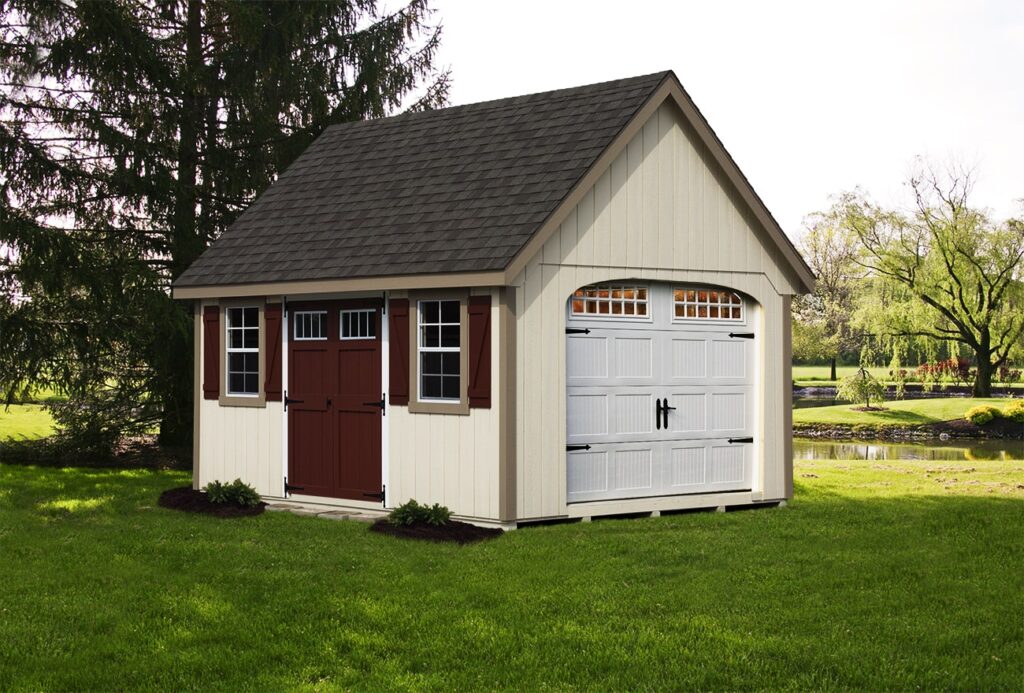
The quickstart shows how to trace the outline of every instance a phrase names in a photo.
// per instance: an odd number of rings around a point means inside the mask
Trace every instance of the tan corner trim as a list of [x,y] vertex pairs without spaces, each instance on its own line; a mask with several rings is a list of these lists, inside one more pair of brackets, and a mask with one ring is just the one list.
[[[221,345],[220,352],[220,374],[221,380],[218,400],[219,406],[240,407],[265,408],[266,404],[266,394],[264,389],[265,363],[265,301],[260,296],[260,300],[239,299],[231,300],[223,300],[219,302],[220,310]],[[254,397],[242,396],[234,396],[227,394],[228,386],[227,355],[228,342],[226,310],[232,307],[257,307],[259,316],[258,371],[259,393]]]
[[499,519],[503,522],[514,522],[516,518],[516,508],[517,490],[515,418],[516,406],[516,323],[514,310],[515,288],[500,287],[498,291],[498,387],[497,398],[499,414]]
[[446,273],[423,275],[391,276],[330,280],[200,286],[174,287],[173,299],[255,297],[288,295],[294,297],[301,295],[361,291],[410,290],[456,288],[500,285],[504,283],[504,271],[488,272]]
[[780,251],[801,283],[804,290],[811,293],[817,279],[740,170],[697,107],[674,75],[670,75],[657,89],[599,157],[508,266],[501,285],[509,285],[558,229],[560,225],[661,105],[667,100],[671,99],[712,155],[715,161],[746,205]]
[[782,361],[783,388],[781,406],[783,414],[782,419],[784,448],[783,473],[784,498],[789,499],[793,497],[793,477],[794,473],[793,450],[792,380],[792,321],[791,308],[792,296],[783,294],[782,299],[783,306],[782,333]]
[[[410,292],[409,347],[409,375],[410,379],[408,411],[412,413],[462,415],[469,415],[470,411],[468,392],[469,348],[468,288]],[[460,399],[458,403],[419,401],[419,356],[418,352],[419,316],[418,302],[431,300],[458,300],[460,304]]]
[[201,301],[197,300],[194,303],[194,368],[193,391],[193,436],[192,485],[195,490],[199,490],[200,470],[200,444],[201,422],[201,407],[202,389],[201,382],[203,330]]

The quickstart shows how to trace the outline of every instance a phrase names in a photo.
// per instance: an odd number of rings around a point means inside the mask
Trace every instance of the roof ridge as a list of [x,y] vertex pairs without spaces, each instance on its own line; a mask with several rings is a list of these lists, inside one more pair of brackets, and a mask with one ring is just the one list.
[[646,74],[603,81],[590,84],[554,89],[467,103],[420,111],[407,111],[377,118],[362,119],[342,122],[333,124],[324,129],[324,133],[334,130],[347,129],[354,126],[409,119],[440,113],[450,114],[454,111],[484,107],[502,107],[517,101],[543,96],[550,98],[567,97],[583,94],[603,88],[622,88],[631,83],[639,83],[658,76],[657,82],[651,88],[652,92],[666,78],[675,74],[671,69]]

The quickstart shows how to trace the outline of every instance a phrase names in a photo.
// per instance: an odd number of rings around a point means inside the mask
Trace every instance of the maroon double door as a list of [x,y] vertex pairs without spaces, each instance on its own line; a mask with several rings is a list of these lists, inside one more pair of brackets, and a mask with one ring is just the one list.
[[348,300],[289,303],[288,380],[287,399],[289,463],[288,485],[292,493],[369,501],[379,500],[381,491],[381,439],[383,407],[381,380],[381,300]]

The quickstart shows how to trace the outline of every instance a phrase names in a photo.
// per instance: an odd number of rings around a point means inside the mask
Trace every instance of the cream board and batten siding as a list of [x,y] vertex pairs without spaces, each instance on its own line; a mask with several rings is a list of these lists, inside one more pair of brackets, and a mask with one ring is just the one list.
[[[282,442],[283,418],[281,414],[282,406],[280,402],[269,402],[260,407],[222,405],[218,400],[203,399],[200,383],[195,395],[199,402],[199,470],[193,482],[199,488],[212,481],[231,481],[238,478],[254,486],[262,496],[280,497],[283,483]],[[198,342],[196,368],[201,370],[205,357],[201,328],[201,323],[197,323],[196,338]],[[223,332],[220,339],[221,349],[226,344]],[[217,303],[204,301],[203,306]],[[219,376],[224,379],[223,368]]]
[[[565,328],[566,302],[572,291],[588,284],[625,279],[716,285],[737,289],[760,303],[753,326],[758,336],[758,382],[765,395],[758,403],[756,440],[764,439],[755,462],[754,493],[747,498],[783,499],[786,441],[783,403],[789,380],[789,364],[783,360],[786,296],[798,293],[798,280],[785,270],[786,260],[735,198],[706,148],[700,143],[674,104],[665,103],[652,115],[512,283],[515,292],[516,338],[516,462],[517,516],[519,520],[567,516],[565,440],[566,432]],[[620,510],[640,509],[636,502],[619,502]],[[604,503],[606,511],[617,505]]]
[[[431,504],[437,502],[447,507],[456,515],[464,518],[497,522],[499,518],[499,424],[501,415],[499,389],[499,331],[500,305],[498,291],[490,289],[473,289],[471,295],[491,295],[491,409],[470,408],[467,415],[424,413],[410,413],[408,407],[388,406],[390,455],[389,481],[387,490],[388,506],[392,507],[410,499]],[[416,320],[416,305],[410,302],[410,320]],[[405,292],[393,292],[392,297],[403,297]]]

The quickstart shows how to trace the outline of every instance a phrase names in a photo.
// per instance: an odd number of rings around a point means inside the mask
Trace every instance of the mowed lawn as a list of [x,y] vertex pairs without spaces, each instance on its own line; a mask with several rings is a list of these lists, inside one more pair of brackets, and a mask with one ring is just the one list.
[[874,402],[872,406],[881,406],[881,411],[859,411],[854,407],[862,407],[864,403],[847,403],[831,406],[793,409],[793,424],[835,424],[858,425],[921,425],[961,419],[969,409],[981,405],[989,405],[1001,410],[1012,400],[1008,398],[982,398],[948,397],[942,398],[894,400],[880,403]]
[[786,508],[545,526],[511,532],[492,542],[464,547],[415,543],[370,533],[363,524],[277,514],[227,521],[164,510],[155,504],[161,490],[189,482],[187,473],[0,466],[0,690],[280,690],[402,690],[899,689],[1019,690],[1024,672],[1024,462],[797,462],[797,498]]
[[49,413],[42,405],[32,404],[4,406],[0,403],[0,441],[12,439],[32,439],[41,438],[51,435],[54,431],[54,425],[53,420]]

